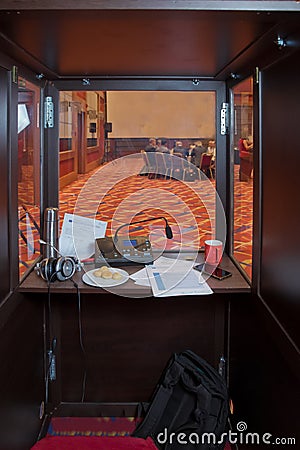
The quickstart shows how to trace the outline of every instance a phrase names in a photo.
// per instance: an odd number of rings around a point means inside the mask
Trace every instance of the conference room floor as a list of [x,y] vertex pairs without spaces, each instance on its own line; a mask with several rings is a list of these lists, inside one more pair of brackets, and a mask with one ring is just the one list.
[[[109,180],[108,167],[105,172],[106,183],[101,190],[103,197],[94,217],[108,222],[107,235],[111,234],[111,225],[116,209],[118,209],[119,221],[127,222],[134,213],[126,211],[122,212],[122,204],[126,208],[131,207],[136,208],[136,203],[131,204],[131,199],[139,192],[148,192],[148,197],[142,197],[143,204],[134,220],[140,220],[159,215],[165,215],[172,226],[176,226],[176,222],[181,222],[184,216],[184,229],[192,228],[196,221],[198,226],[199,240],[199,245],[203,246],[204,240],[211,237],[211,221],[207,209],[207,201],[205,201],[205,191],[210,188],[205,183],[197,181],[183,184],[181,180],[158,178],[150,179],[146,176],[135,175],[127,177],[115,184]],[[239,181],[239,166],[235,164],[234,172],[234,256],[250,279],[251,278],[252,266],[252,238],[253,182],[252,178],[248,183]],[[73,211],[80,193],[88,180],[98,171],[96,170],[89,174],[79,175],[78,180],[64,188],[60,193],[60,214]],[[163,191],[177,197],[178,202],[171,206],[169,200],[160,198],[155,201],[156,192]],[[130,231],[134,236],[144,232],[146,228],[138,227]],[[100,195],[98,180],[93,180],[96,185],[95,190],[96,195]],[[86,210],[89,210],[88,203],[95,200],[86,198]],[[201,186],[201,199],[197,198],[199,194],[198,186]],[[115,168],[111,163],[108,165],[113,172]],[[215,185],[215,180],[209,180],[209,184]],[[188,214],[186,209],[190,209],[193,214]],[[184,238],[189,239],[188,232]]]
[[[65,213],[77,213],[79,200],[81,199],[80,209],[84,208],[86,217],[93,217],[107,222],[107,235],[112,235],[112,221],[127,222],[129,216],[132,220],[143,220],[151,217],[166,216],[171,226],[181,228],[184,223],[185,233],[183,239],[195,241],[195,227],[199,241],[199,245],[203,246],[205,239],[211,238],[212,229],[211,218],[207,209],[207,190],[214,186],[215,180],[210,180],[204,183],[200,181],[185,183],[179,180],[159,178],[150,179],[146,176],[137,175],[139,172],[135,168],[130,176],[130,171],[124,176],[116,178],[116,165],[112,162],[101,166],[89,173],[78,175],[78,179],[60,190],[59,199],[60,220],[61,224]],[[250,279],[251,278],[252,264],[252,216],[253,180],[247,183],[239,182],[238,177],[239,166],[236,164],[234,171],[234,188],[234,256]],[[37,256],[20,237],[20,277],[24,274],[27,268]],[[31,220],[32,246],[38,248],[38,233]],[[145,230],[151,232],[151,223],[149,228],[138,226],[131,230],[131,234],[136,235],[144,234]],[[24,224],[20,223],[23,231],[28,233],[28,223]],[[36,208],[31,207],[32,216],[37,216],[38,212]],[[84,193],[88,185],[89,195],[85,198]],[[143,195],[136,200],[136,195]],[[201,186],[201,195],[198,193]],[[119,214],[116,219],[116,210]]]

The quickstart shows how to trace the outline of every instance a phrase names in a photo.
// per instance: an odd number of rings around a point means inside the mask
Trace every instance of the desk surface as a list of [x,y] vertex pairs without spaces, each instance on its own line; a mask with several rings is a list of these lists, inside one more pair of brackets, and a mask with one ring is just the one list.
[[[125,283],[119,286],[112,288],[108,291],[99,287],[94,287],[86,285],[82,280],[82,275],[87,271],[92,269],[93,265],[86,265],[82,272],[77,272],[73,278],[78,285],[80,290],[83,294],[87,293],[102,294],[113,293],[124,296],[131,297],[145,297],[152,296],[152,292],[150,287],[138,286],[130,279]],[[210,277],[207,281],[212,290],[217,293],[241,293],[250,292],[250,287],[248,283],[227,255],[223,255],[222,261],[220,265],[221,267],[230,271],[232,276],[221,281],[215,279]],[[19,292],[28,293],[38,293],[47,292],[48,286],[46,282],[33,271],[22,281],[19,287]],[[51,293],[70,293],[75,291],[75,287],[71,280],[61,282],[57,281],[51,284]],[[130,265],[121,267],[130,274],[140,270],[141,266]],[[201,263],[203,260],[203,254],[198,255],[197,262]]]

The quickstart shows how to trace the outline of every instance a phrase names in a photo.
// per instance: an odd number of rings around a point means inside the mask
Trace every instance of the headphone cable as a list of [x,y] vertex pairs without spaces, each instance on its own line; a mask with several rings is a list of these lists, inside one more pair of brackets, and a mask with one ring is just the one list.
[[78,316],[79,341],[82,354],[84,361],[84,373],[83,377],[82,386],[81,403],[83,403],[85,399],[86,392],[87,370],[87,357],[86,352],[83,341],[82,321],[81,300],[80,292],[78,284],[71,277],[71,280],[77,292]]

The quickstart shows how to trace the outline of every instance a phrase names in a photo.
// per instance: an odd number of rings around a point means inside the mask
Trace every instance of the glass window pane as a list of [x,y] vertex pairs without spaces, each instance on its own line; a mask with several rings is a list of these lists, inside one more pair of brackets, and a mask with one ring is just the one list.
[[39,255],[40,246],[38,240],[40,237],[40,139],[39,118],[40,96],[40,88],[23,78],[19,78],[18,99],[18,214],[19,220],[18,224],[19,232],[19,274],[20,278],[33,263]]
[[253,184],[254,180],[253,175],[253,79],[251,77],[236,85],[233,89],[234,117],[234,125],[233,148],[234,153],[233,182],[233,255],[251,280],[252,275],[252,244],[253,222]]
[[[66,136],[67,108],[72,111],[72,132],[68,131],[68,137],[72,136],[72,147],[60,154],[59,166],[60,172],[60,219],[67,213],[76,213],[108,222],[106,235],[110,237],[113,233],[112,223],[117,210],[122,213],[118,220],[123,222],[133,221],[131,214],[137,219],[166,215],[175,229],[181,226],[186,232],[184,238],[191,239],[195,229],[199,231],[197,244],[203,247],[205,239],[214,237],[215,213],[215,189],[216,127],[216,93],[212,91],[186,92],[174,91],[143,91],[75,92],[61,92],[60,139]],[[154,136],[157,144],[170,150],[180,153],[184,161],[192,161],[199,169],[202,153],[207,153],[206,182],[198,182],[191,176],[190,180],[177,180],[171,177],[159,176],[152,178],[143,174],[144,163],[141,151],[146,149],[149,139]],[[128,155],[138,155],[137,159],[124,162],[123,177],[121,181],[116,171],[117,165],[108,164]],[[89,191],[87,198],[82,201],[81,194],[85,186],[92,180],[94,184]],[[155,197],[155,192],[163,193],[173,201],[165,202]],[[151,223],[140,228],[136,233],[151,233]],[[141,176],[132,176],[137,167]],[[146,195],[136,203],[139,193]],[[149,189],[153,189],[154,193],[148,199]],[[178,198],[177,206],[172,205],[174,198]],[[92,138],[96,147],[90,146]],[[69,103],[62,104],[67,98]],[[132,173],[130,163],[134,166]],[[184,212],[184,205],[188,208]]]
[[87,106],[87,147],[96,147],[98,144],[98,138],[100,134],[99,129],[99,123],[96,122],[99,117],[99,97],[98,93],[94,92],[86,92]]
[[68,151],[72,150],[72,106],[71,108],[72,102],[72,95],[67,92],[60,92],[60,99],[59,122],[59,144],[60,142],[59,148],[60,152]]

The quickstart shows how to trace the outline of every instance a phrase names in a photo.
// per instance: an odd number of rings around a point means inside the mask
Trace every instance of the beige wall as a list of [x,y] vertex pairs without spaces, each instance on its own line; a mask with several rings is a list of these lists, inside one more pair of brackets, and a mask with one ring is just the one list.
[[110,133],[110,138],[124,137],[122,138],[144,137],[189,138],[207,138],[215,136],[215,92],[169,92],[161,91],[149,92],[139,91],[121,92],[111,91],[107,93],[107,121],[112,123],[112,133]]

